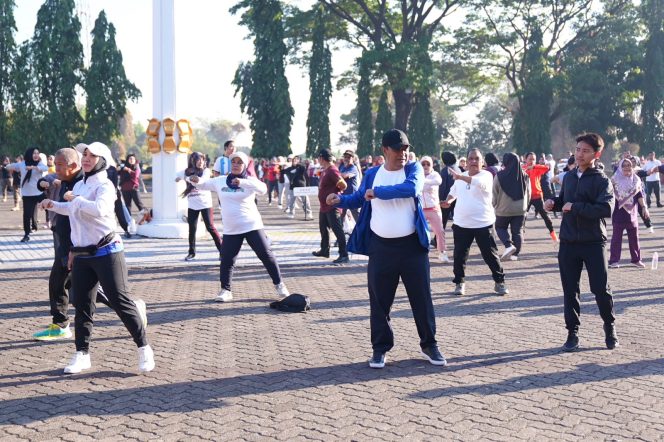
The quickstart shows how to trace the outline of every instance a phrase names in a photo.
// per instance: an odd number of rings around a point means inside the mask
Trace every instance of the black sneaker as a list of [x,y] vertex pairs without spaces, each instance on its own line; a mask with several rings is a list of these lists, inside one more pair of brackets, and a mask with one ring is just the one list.
[[574,331],[568,333],[567,341],[563,344],[562,351],[567,352],[573,352],[578,350],[579,346],[579,341],[578,332]]
[[620,345],[616,332],[615,323],[609,324],[604,324],[605,337],[605,341],[607,348],[611,350],[614,349]]
[[20,241],[21,242],[26,242],[30,241],[30,239],[29,235],[25,235]]
[[194,259],[195,258],[195,254],[194,253],[190,253],[185,257],[185,261],[190,261]]
[[382,352],[376,351],[374,351],[372,357],[369,362],[369,367],[372,368],[376,369],[380,369],[384,368],[386,360],[386,354]]
[[333,263],[337,264],[341,264],[348,263],[349,261],[349,257],[347,256],[339,256],[337,259],[333,260]]
[[421,350],[422,355],[429,360],[431,364],[439,366],[446,366],[447,362],[437,346],[431,346],[433,347],[426,348]]
[[323,250],[320,250],[312,252],[312,255],[318,257],[322,257],[329,258],[329,251],[327,252],[321,251]]

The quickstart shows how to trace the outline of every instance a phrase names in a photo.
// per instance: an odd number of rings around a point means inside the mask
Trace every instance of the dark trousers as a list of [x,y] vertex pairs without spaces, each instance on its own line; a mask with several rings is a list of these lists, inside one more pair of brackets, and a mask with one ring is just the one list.
[[661,206],[660,197],[660,181],[645,181],[646,198],[646,202],[648,207],[652,206],[651,205],[651,193],[654,192],[657,206],[659,207]]
[[279,268],[274,255],[270,247],[269,241],[263,229],[260,229],[244,233],[232,235],[224,234],[221,246],[221,251],[222,257],[220,267],[220,280],[222,288],[226,290],[231,290],[232,275],[237,257],[245,238],[252,249],[263,264],[275,285],[281,283],[281,277]]
[[339,256],[346,256],[348,255],[346,247],[346,239],[343,230],[343,218],[338,210],[331,210],[333,211],[319,213],[319,228],[321,235],[320,251],[329,254],[330,247],[329,242],[329,233],[328,229],[332,230],[338,243],[339,251]]
[[566,327],[569,331],[577,331],[580,324],[580,280],[584,263],[587,270],[591,291],[595,296],[600,315],[606,325],[615,322],[612,293],[608,283],[607,272],[608,268],[605,244],[580,244],[560,243],[558,258],[561,279],[564,295],[564,312]]
[[268,181],[268,202],[271,203],[273,198],[274,192],[278,192],[278,182],[279,181],[276,180],[272,181]]
[[436,330],[434,309],[432,301],[430,283],[430,269],[428,253],[420,244],[416,233],[403,238],[387,239],[372,235],[369,244],[369,260],[367,270],[370,311],[371,343],[374,351],[387,352],[394,346],[394,336],[391,325],[390,314],[400,277],[406,290],[420,340],[420,345],[422,349],[437,345],[435,337]]
[[343,209],[342,212],[341,216],[342,224],[342,229],[343,227],[343,221],[345,218],[348,211],[350,211],[351,215],[356,223],[359,217],[359,209],[355,208],[353,209]]
[[549,232],[553,232],[554,230],[552,222],[548,214],[544,209],[543,202],[541,198],[537,199],[532,199],[530,202],[528,210],[529,210],[530,206],[533,206],[536,214],[539,214],[544,221],[547,228]]
[[76,257],[73,262],[72,277],[72,286],[74,294],[73,302],[76,310],[75,321],[75,336],[76,350],[88,352],[93,328],[93,318],[96,308],[95,301],[97,297],[97,283],[101,285],[111,307],[116,313],[127,329],[138,347],[142,347],[148,344],[146,333],[134,302],[129,298],[128,276],[124,252],[121,251],[98,257]]
[[[522,231],[525,219],[525,215],[521,215],[519,216],[496,216],[495,229],[497,234],[503,245],[507,248],[513,245],[516,248],[515,257],[520,253],[522,245]],[[510,229],[508,233],[508,228]]]
[[124,232],[128,233],[128,229],[129,225],[124,213],[122,196],[119,190],[116,190],[117,197],[114,206],[114,212],[120,226]]
[[133,201],[139,210],[143,210],[144,206],[140,198],[138,189],[134,189],[127,191],[123,190],[121,191],[123,199],[128,210],[131,215],[131,205]]
[[26,236],[29,235],[32,229],[37,230],[37,220],[38,204],[43,198],[42,194],[38,196],[23,196],[22,198],[24,207],[23,208],[23,223],[24,233]]
[[492,226],[488,226],[480,228],[464,228],[454,224],[452,228],[454,237],[454,262],[453,269],[454,277],[453,282],[457,284],[465,282],[465,270],[470,248],[475,240],[485,262],[489,267],[492,273],[492,278],[496,283],[500,283],[504,282],[504,275],[502,266],[499,259],[497,247],[492,232]]
[[442,216],[443,228],[446,229],[447,224],[449,220],[453,220],[453,216],[454,206],[456,202],[457,201],[453,201],[452,205],[448,208],[442,208],[441,211]]
[[200,210],[188,209],[189,241],[189,254],[195,254],[196,233],[197,229],[199,214],[201,215],[207,230],[210,234],[219,252],[221,252],[222,242],[219,234],[214,225],[214,208],[207,208]]

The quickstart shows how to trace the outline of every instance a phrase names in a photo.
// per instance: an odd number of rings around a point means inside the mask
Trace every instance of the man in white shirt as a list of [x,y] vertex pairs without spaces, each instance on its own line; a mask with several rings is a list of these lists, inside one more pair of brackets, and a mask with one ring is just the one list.
[[494,289],[495,293],[502,296],[509,293],[504,282],[504,273],[500,260],[496,243],[492,233],[492,228],[495,221],[495,212],[492,204],[493,178],[491,173],[482,169],[483,163],[483,157],[479,149],[471,149],[467,156],[467,171],[462,174],[449,170],[455,181],[445,202],[440,205],[444,208],[449,207],[452,202],[456,200],[454,223],[453,227],[454,241],[454,268],[453,266],[455,288],[454,295],[465,295],[465,269],[472,241],[476,241],[485,262],[490,268],[495,285]]
[[229,175],[231,168],[230,156],[237,151],[233,140],[229,140],[224,143],[224,156],[219,157],[215,162],[213,169],[213,176],[215,177],[223,175]]
[[645,179],[645,186],[647,207],[650,208],[651,204],[651,193],[655,192],[656,203],[658,208],[664,207],[660,201],[660,177],[657,168],[662,165],[660,161],[656,159],[655,152],[650,152],[647,158],[648,161],[642,166],[643,171],[649,172],[655,169],[655,172],[648,174]]

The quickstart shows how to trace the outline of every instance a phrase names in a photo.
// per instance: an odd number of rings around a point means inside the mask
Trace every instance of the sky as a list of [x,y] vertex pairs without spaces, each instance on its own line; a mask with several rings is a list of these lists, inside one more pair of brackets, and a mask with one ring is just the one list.
[[[176,73],[176,119],[187,118],[197,127],[197,120],[213,120],[224,119],[243,123],[247,129],[235,142],[241,146],[251,146],[251,137],[248,118],[240,112],[239,96],[234,98],[234,88],[230,83],[240,62],[253,60],[253,43],[247,39],[247,29],[237,24],[239,17],[231,15],[228,10],[237,0],[175,0],[175,53],[177,62]],[[127,77],[141,90],[142,96],[138,101],[127,103],[135,122],[141,120],[144,124],[152,117],[152,0],[76,0],[82,25],[81,39],[89,55],[90,33],[99,13],[103,8],[108,19],[117,28],[116,42],[122,53]],[[306,123],[309,95],[308,73],[298,67],[288,66],[287,71],[291,101],[295,110],[294,122],[291,133],[292,149],[295,153],[304,153],[306,142]],[[32,37],[38,11],[44,0],[16,0],[15,16],[17,25],[16,41],[20,43]],[[339,92],[333,87],[330,117],[332,144],[336,143],[342,130],[340,115],[348,112],[355,106],[355,92],[348,89]],[[351,66],[356,55],[355,51],[347,48],[337,48],[333,53],[333,75],[337,77]],[[308,0],[296,0],[291,3],[306,4]]]

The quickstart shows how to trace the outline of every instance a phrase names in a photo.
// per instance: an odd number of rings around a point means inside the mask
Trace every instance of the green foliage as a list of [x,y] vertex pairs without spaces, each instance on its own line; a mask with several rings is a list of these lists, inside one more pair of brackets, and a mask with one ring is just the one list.
[[357,128],[358,134],[356,154],[361,157],[372,154],[374,150],[372,144],[373,134],[371,95],[371,85],[370,78],[371,72],[369,63],[363,56],[359,62],[359,71],[360,79],[357,86]]
[[287,49],[284,42],[283,13],[280,2],[276,0],[243,0],[230,9],[233,14],[242,9],[241,23],[247,26],[254,39],[254,63],[243,63],[237,69],[233,83],[236,88],[236,94],[241,93],[241,109],[249,116],[252,133],[253,146],[251,152],[254,157],[269,157],[279,155],[288,155],[291,151],[290,133],[294,112],[291,103],[288,89],[289,85],[285,74],[285,60]]
[[374,141],[373,148],[373,154],[382,154],[382,151],[381,147],[383,134],[394,127],[394,122],[388,98],[388,88],[384,86],[378,103],[378,109],[376,115]]
[[16,48],[14,36],[16,29],[16,25],[13,11],[15,7],[14,0],[0,0],[0,61],[0,101],[0,146],[4,147],[8,141],[9,118],[8,111],[11,100],[12,92],[12,74],[16,53]]
[[415,151],[418,156],[427,155],[437,155],[439,150],[428,93],[418,93],[416,97],[415,105],[410,116],[408,131],[409,140]]
[[110,145],[113,138],[119,134],[119,123],[126,113],[126,101],[130,100],[136,100],[141,94],[134,84],[129,81],[126,77],[121,53],[118,49],[115,40],[115,27],[107,21],[106,13],[102,10],[96,20],[92,31],[91,62],[85,80],[84,88],[87,95],[86,118],[87,126],[86,137],[87,141],[98,141]]
[[37,116],[39,124],[39,148],[45,151],[52,152],[63,146],[76,144],[84,130],[83,120],[76,106],[76,87],[82,85],[83,58],[83,49],[80,39],[81,25],[75,13],[75,0],[47,0],[39,9],[33,39],[33,49],[34,71],[38,93]]
[[664,3],[660,0],[643,0],[641,7],[644,18],[646,22],[648,35],[645,44],[645,58],[643,64],[643,104],[641,113],[643,126],[643,134],[641,142],[648,151],[655,151],[659,154],[664,153]]
[[310,94],[307,124],[307,136],[306,155],[313,158],[317,152],[324,148],[331,148],[329,123],[330,100],[332,92],[332,85],[331,80],[332,74],[331,53],[326,43],[325,24],[325,16],[322,9],[319,9],[315,23],[309,71],[309,82]]
[[12,109],[10,121],[10,128],[8,136],[8,151],[14,155],[24,152],[27,147],[36,146],[39,139],[39,128],[35,119],[37,91],[33,71],[33,63],[31,46],[29,42],[25,42],[19,47],[15,61],[15,67],[11,76],[13,90],[12,103]]

